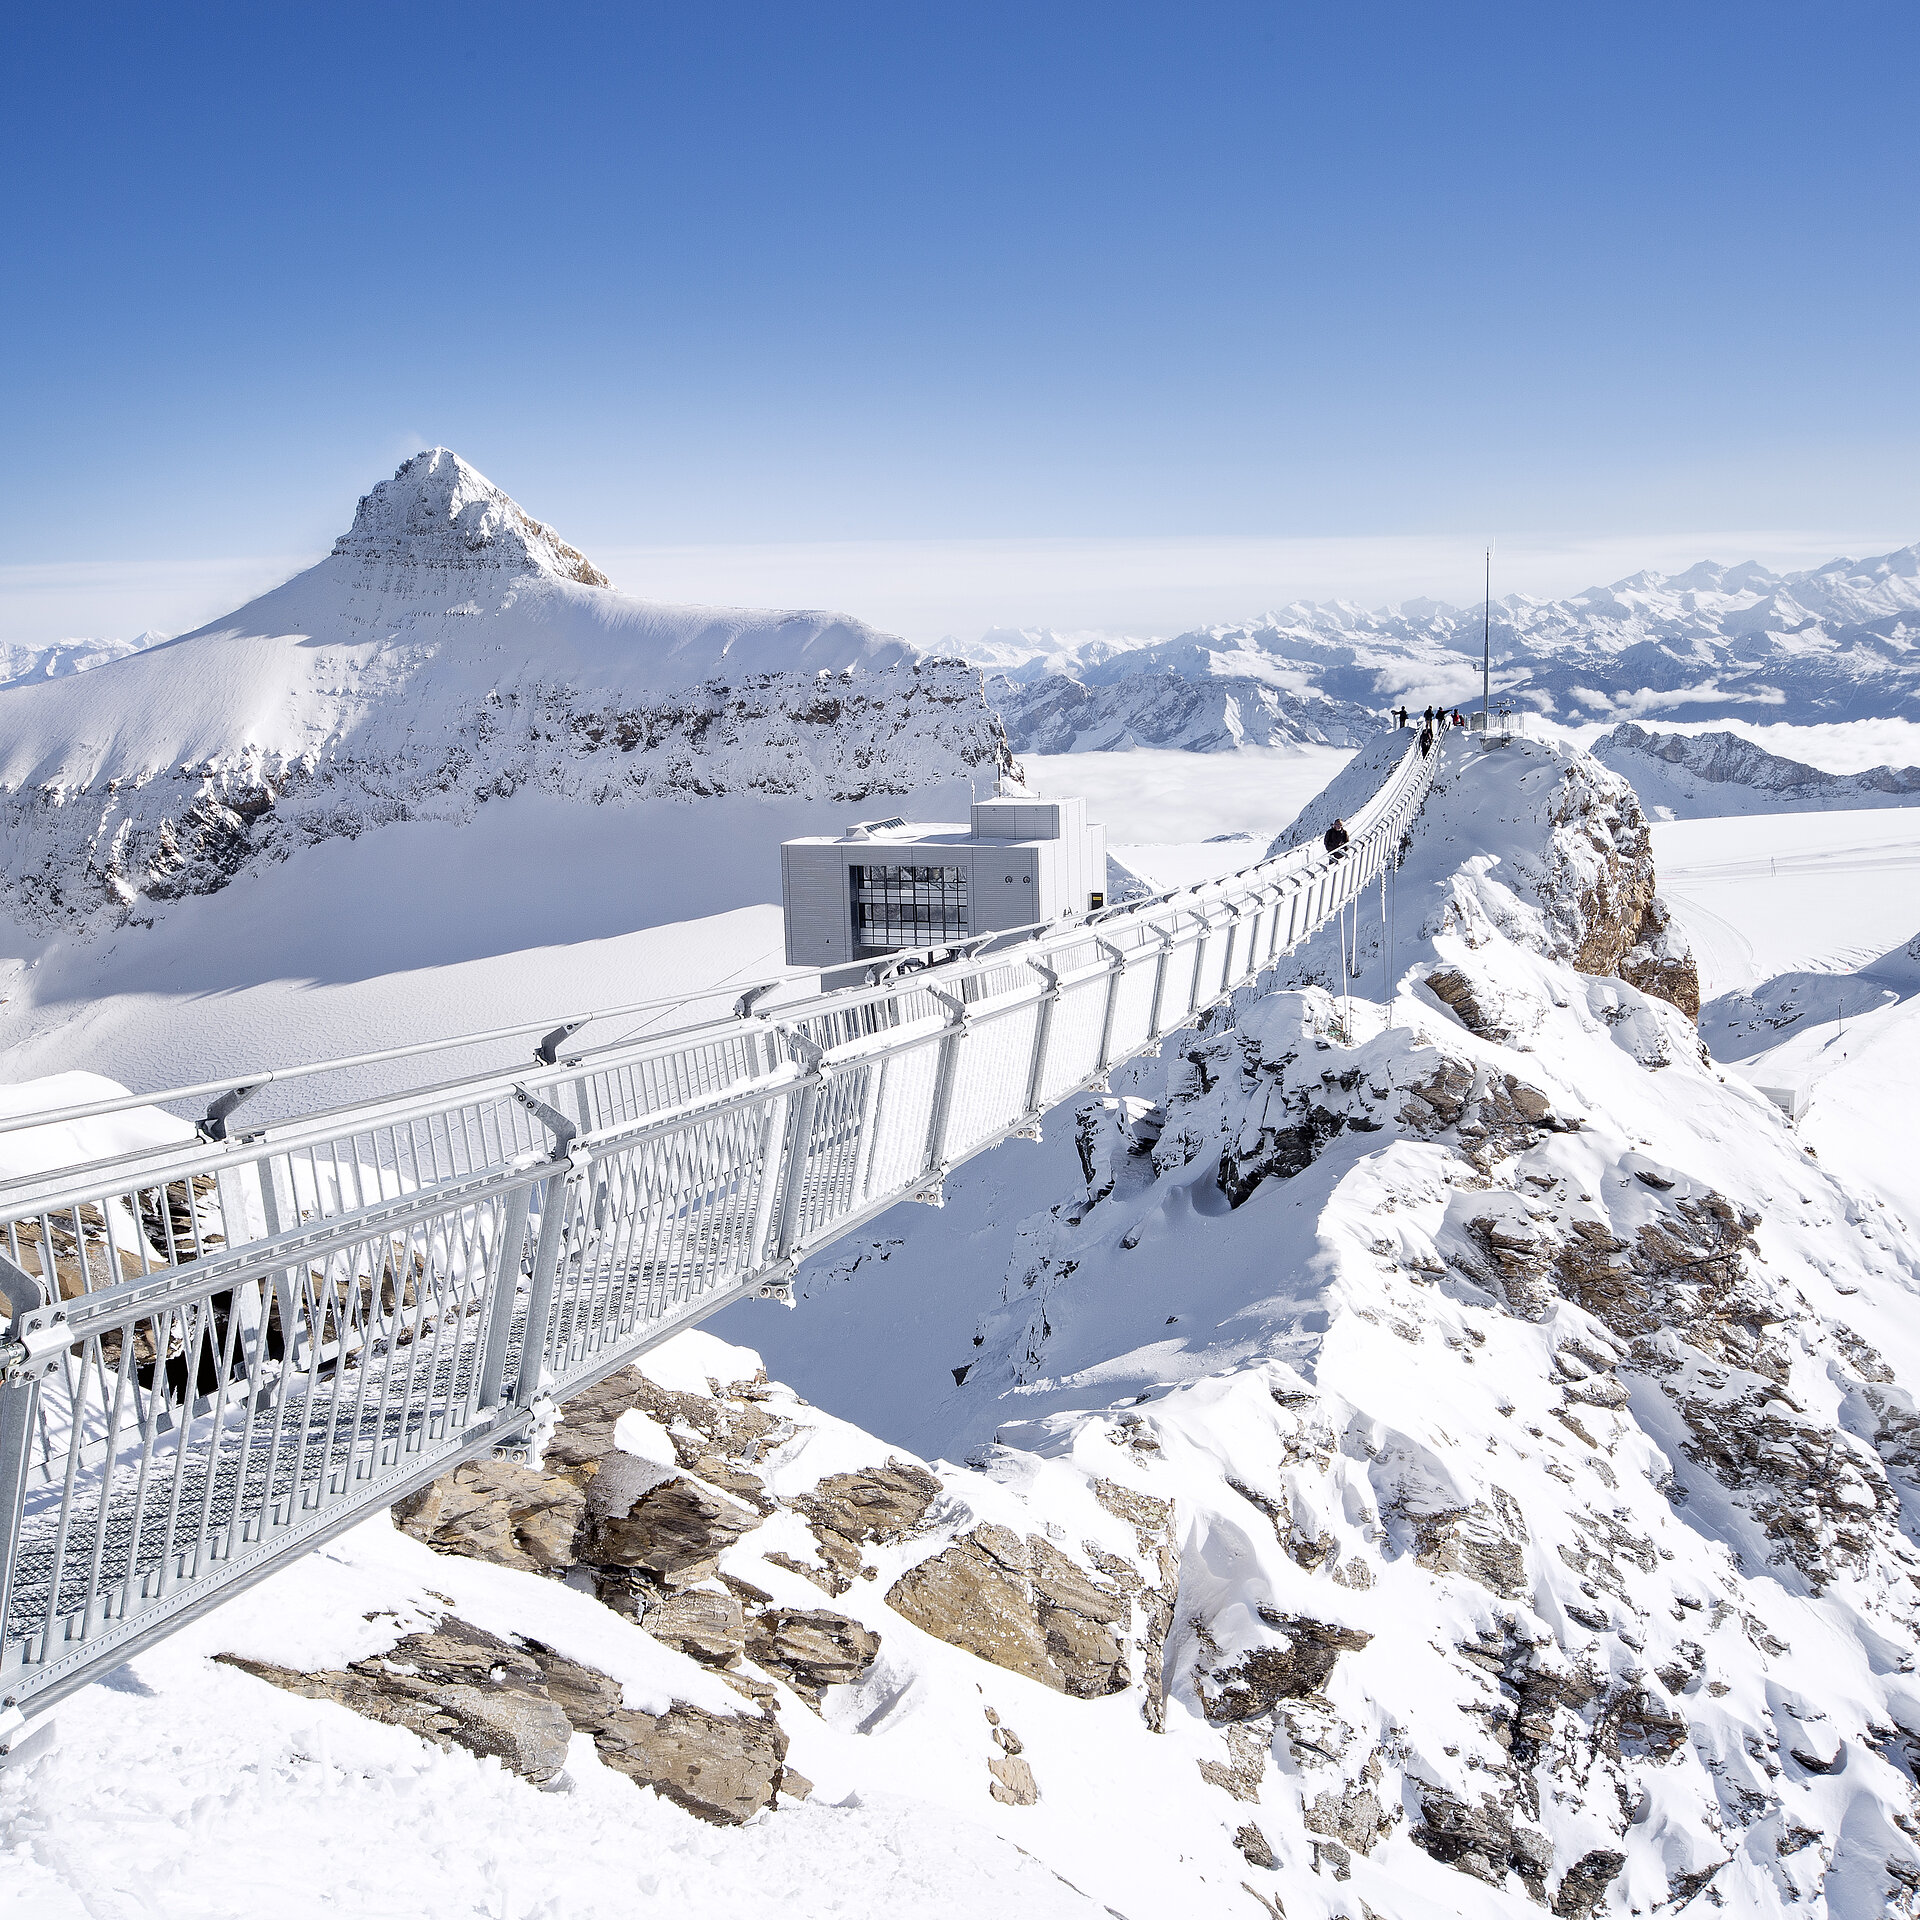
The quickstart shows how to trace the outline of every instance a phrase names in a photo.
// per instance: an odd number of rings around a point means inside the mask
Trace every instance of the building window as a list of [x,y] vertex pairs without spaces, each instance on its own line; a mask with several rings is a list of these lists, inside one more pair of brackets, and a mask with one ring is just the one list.
[[967,869],[955,866],[853,866],[849,869],[857,957],[904,947],[938,946],[965,938],[968,934]]

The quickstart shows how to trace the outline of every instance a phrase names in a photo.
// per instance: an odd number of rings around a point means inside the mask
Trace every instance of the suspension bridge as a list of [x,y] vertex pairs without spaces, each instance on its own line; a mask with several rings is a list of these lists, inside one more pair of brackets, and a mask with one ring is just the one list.
[[[8,1312],[0,1356],[0,1752],[40,1710],[304,1551],[473,1457],[530,1447],[554,1405],[742,1296],[784,1297],[801,1260],[905,1199],[936,1200],[952,1167],[1018,1133],[1244,987],[1385,879],[1425,798],[1440,756],[1409,748],[1355,816],[1341,858],[1309,844],[1200,886],[888,970],[871,982],[763,1009],[764,989],[743,994],[729,1014],[662,1035],[575,1047],[576,1036],[633,1008],[13,1117],[0,1134],[183,1105],[202,1110],[178,1140],[0,1181],[0,1286]],[[531,1063],[245,1128],[244,1104],[266,1085],[539,1034]]]

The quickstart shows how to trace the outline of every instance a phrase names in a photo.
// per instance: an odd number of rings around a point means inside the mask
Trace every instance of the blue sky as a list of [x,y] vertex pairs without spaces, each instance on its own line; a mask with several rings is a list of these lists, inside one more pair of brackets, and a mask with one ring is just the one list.
[[1677,5],[1645,6],[354,6],[16,10],[0,85],[0,141],[10,185],[0,421],[0,568],[121,567],[318,551],[346,523],[354,497],[419,444],[451,444],[588,551],[877,543],[1382,539],[1662,538],[1920,534],[1920,191],[1911,97],[1920,15],[1911,5]]

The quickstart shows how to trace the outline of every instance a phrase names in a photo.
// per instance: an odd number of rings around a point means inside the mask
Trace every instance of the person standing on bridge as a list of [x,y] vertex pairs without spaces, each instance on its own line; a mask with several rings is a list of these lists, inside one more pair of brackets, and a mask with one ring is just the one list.
[[1323,835],[1323,844],[1331,862],[1337,862],[1343,858],[1349,842],[1349,836],[1342,820],[1337,818]]
[[1419,748],[1423,758],[1429,754],[1433,743],[1434,735],[1431,723],[1424,726],[1419,737]]

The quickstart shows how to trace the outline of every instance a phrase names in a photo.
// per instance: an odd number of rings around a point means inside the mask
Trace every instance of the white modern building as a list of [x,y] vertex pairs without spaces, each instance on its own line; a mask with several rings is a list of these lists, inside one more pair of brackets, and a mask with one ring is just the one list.
[[1105,904],[1105,827],[1087,822],[1084,798],[1045,800],[1016,791],[973,802],[970,823],[910,823],[895,817],[856,823],[840,836],[809,836],[782,843],[782,869],[787,963],[826,969],[854,964],[903,949],[938,947],[981,935],[1049,922]]

